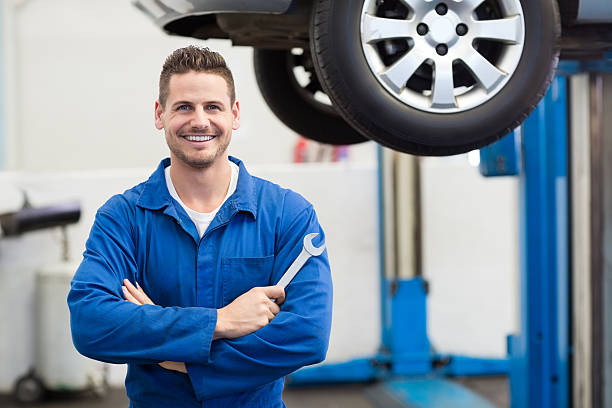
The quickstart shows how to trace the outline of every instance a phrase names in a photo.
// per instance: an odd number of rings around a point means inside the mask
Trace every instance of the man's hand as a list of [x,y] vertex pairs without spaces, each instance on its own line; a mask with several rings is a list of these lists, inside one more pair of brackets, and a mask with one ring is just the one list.
[[[135,287],[128,279],[124,279],[122,289],[126,300],[137,305],[143,305],[147,304],[154,305],[154,304],[151,300],[137,283],[137,287]],[[182,362],[165,361],[159,364],[160,366],[168,370],[178,371],[187,374],[187,370],[185,364]]]
[[[237,298],[233,302],[217,311],[217,323],[213,337],[213,340],[224,338],[236,338],[249,334],[258,330],[267,325],[276,315],[280,310],[279,306],[285,301],[285,293],[283,288],[279,286],[269,286],[267,287],[255,287]],[[271,300],[275,298],[275,302]]]

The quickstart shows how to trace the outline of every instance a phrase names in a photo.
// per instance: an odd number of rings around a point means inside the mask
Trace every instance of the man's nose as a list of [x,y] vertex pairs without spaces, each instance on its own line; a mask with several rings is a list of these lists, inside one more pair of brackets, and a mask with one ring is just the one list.
[[198,107],[194,110],[194,114],[191,119],[191,126],[195,128],[205,128],[209,127],[210,124],[208,116],[203,107]]

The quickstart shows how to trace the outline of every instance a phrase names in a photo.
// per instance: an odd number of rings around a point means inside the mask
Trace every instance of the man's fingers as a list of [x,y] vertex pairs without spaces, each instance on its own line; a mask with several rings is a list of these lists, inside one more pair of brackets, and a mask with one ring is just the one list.
[[130,294],[140,302],[140,304],[154,304],[148,297],[141,288],[136,288],[128,279],[124,279],[124,284]]
[[158,364],[160,365],[160,366],[168,370],[172,370],[181,372],[186,374],[187,370],[185,364],[181,362],[165,361]]
[[146,300],[138,290],[128,279],[124,279],[124,285],[127,289],[130,294],[131,295],[138,300],[140,304],[145,304]]
[[146,302],[145,303],[154,305],[154,303],[146,294],[139,285],[138,282],[136,282],[137,288],[140,294],[142,295]]
[[275,315],[279,313],[280,312],[280,308],[277,303],[271,302],[270,302],[268,306],[270,311]]
[[142,305],[129,291],[126,287],[127,286],[122,286],[122,289],[126,300],[137,305]]
[[263,288],[264,292],[268,298],[273,299],[275,299],[275,304],[279,305],[283,303],[285,299],[285,293],[283,288],[275,285],[276,286],[271,286],[265,287]]
[[137,290],[134,285],[133,285],[129,279],[124,279],[123,282],[124,286],[131,292],[129,293],[136,292],[137,292]]

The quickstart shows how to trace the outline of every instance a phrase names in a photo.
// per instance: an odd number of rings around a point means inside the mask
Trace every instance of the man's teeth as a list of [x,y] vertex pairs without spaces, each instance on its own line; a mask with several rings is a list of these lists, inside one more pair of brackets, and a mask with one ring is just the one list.
[[214,136],[185,136],[185,140],[186,139],[190,141],[195,141],[197,142],[213,140]]

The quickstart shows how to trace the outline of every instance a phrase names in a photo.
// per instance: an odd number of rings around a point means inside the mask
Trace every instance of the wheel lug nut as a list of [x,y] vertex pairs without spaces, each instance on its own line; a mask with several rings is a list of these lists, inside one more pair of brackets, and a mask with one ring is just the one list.
[[439,55],[443,56],[447,54],[448,52],[448,48],[446,44],[438,44],[436,47],[436,51]]
[[468,28],[465,24],[461,23],[459,24],[458,24],[456,28],[456,32],[459,36],[463,36],[467,34],[468,30]]
[[429,30],[427,25],[423,23],[419,23],[417,27],[417,33],[422,36],[423,36],[427,34]]
[[444,15],[447,13],[448,9],[448,8],[445,3],[441,3],[436,6],[435,11],[440,15]]

